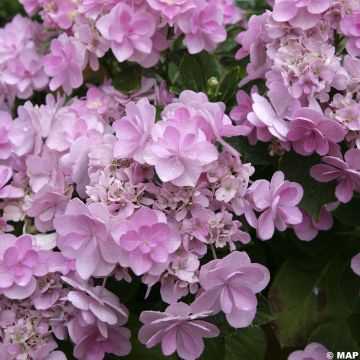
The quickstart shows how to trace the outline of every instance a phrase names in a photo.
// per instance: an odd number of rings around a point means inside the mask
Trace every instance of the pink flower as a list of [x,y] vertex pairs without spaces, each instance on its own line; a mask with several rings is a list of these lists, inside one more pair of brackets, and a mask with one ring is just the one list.
[[253,112],[249,113],[247,117],[248,121],[258,129],[258,139],[262,141],[268,141],[271,139],[271,135],[275,137],[281,141],[286,141],[286,138],[288,130],[288,124],[283,118],[279,116],[278,112],[274,110],[272,104],[265,98],[254,92],[252,95],[253,104],[252,106]]
[[[175,118],[175,110],[181,108],[189,112],[192,121],[197,122],[198,126],[205,134],[208,141],[212,141],[216,140],[220,142],[222,141],[221,137],[230,137],[247,134],[249,132],[247,127],[241,126],[234,126],[230,118],[225,113],[225,104],[221,102],[209,102],[207,95],[201,92],[197,93],[190,90],[184,90],[174,102],[165,107],[162,113],[162,118],[167,120]],[[183,116],[186,115],[184,111]]]
[[102,203],[93,203],[87,206],[76,198],[70,201],[67,206],[64,215],[57,216],[54,220],[54,226],[58,236],[57,241],[57,245],[64,255],[72,259],[75,259],[76,269],[80,276],[85,280],[92,276],[106,276],[111,272],[118,261],[119,253],[118,247],[109,235],[108,231],[109,221],[109,214],[107,209]]
[[356,11],[351,14],[346,14],[340,22],[340,28],[343,33],[349,37],[346,42],[346,48],[349,54],[353,56],[360,56],[360,11]]
[[125,111],[126,115],[115,122],[113,125],[118,140],[114,146],[114,157],[124,159],[131,158],[140,163],[145,163],[143,155],[146,144],[150,137],[152,128],[155,123],[156,108],[150,104],[147,98],[143,98],[136,103],[131,102],[126,105]]
[[24,194],[24,190],[20,188],[18,188],[12,185],[8,185],[8,183],[12,177],[13,173],[12,168],[2,165],[0,165],[0,199],[11,198],[19,198],[23,196]]
[[197,127],[196,122],[191,119],[189,111],[183,107],[174,111],[174,116],[171,120],[159,122],[153,127],[152,136],[153,141],[149,143],[143,156],[147,164],[154,165],[158,176],[164,182],[169,181],[178,186],[195,186],[205,166],[216,160],[219,155],[214,145],[207,141],[204,132]]
[[186,360],[193,360],[199,358],[204,349],[203,338],[211,338],[219,336],[219,331],[217,327],[209,323],[202,320],[197,320],[207,316],[206,312],[192,313],[191,307],[184,303],[180,302],[171,305],[166,308],[165,312],[147,311],[142,312],[140,316],[140,321],[144,324],[140,330],[138,336],[140,342],[146,345],[147,348],[151,348],[161,342],[162,351],[165,356],[169,356],[176,351],[180,358]]
[[[252,113],[252,101],[249,95],[243,90],[239,90],[236,94],[236,97],[237,105],[231,110],[230,115],[231,119],[235,120],[236,123],[241,124],[247,120],[247,116],[251,111]],[[249,127],[251,131],[251,124]]]
[[52,92],[62,86],[66,93],[70,93],[72,90],[81,86],[83,82],[83,77],[82,72],[86,65],[86,57],[85,59],[86,50],[85,46],[75,38],[69,37],[63,32],[58,38],[51,41],[51,50],[50,54],[46,55],[43,60],[45,73],[52,78],[49,85]]
[[52,186],[46,183],[35,195],[33,202],[31,206],[27,211],[27,215],[35,219],[35,225],[37,229],[41,232],[46,232],[50,231],[54,229],[53,223],[53,219],[58,215],[62,215],[64,212],[68,202],[69,198],[65,195],[61,189]]
[[0,160],[4,160],[8,159],[11,153],[11,146],[10,142],[8,138],[8,133],[12,126],[13,122],[11,116],[8,112],[2,111],[0,111]]
[[258,180],[253,183],[249,189],[252,194],[252,198],[255,206],[255,210],[263,212],[260,216],[256,227],[258,237],[262,240],[269,240],[273,235],[276,227],[279,231],[284,231],[288,225],[300,224],[302,220],[302,216],[301,212],[297,206],[301,200],[303,195],[303,188],[297,183],[284,180],[284,174],[280,171],[276,171],[272,177],[271,182],[264,180]]
[[43,145],[42,137],[44,135],[44,129],[34,106],[29,101],[18,108],[18,117],[14,121],[12,126],[8,133],[8,137],[11,143],[13,151],[17,156],[22,156],[31,153],[35,155],[39,154]]
[[129,354],[131,350],[130,336],[131,332],[127,328],[116,326],[111,326],[104,325],[108,328],[105,330],[106,336],[103,335],[99,330],[96,324],[91,325],[87,325],[87,323],[83,322],[81,315],[79,314],[69,322],[68,325],[69,334],[72,341],[76,344],[74,350],[74,356],[79,359],[103,360],[105,356],[105,353],[111,353],[121,357]]
[[320,18],[320,14],[328,10],[332,3],[332,0],[314,0],[310,1],[296,0],[275,0],[272,17],[277,21],[280,22],[288,21],[292,27],[299,27],[304,30],[308,29],[315,26],[318,22]]
[[200,284],[204,291],[197,297],[192,306],[195,311],[204,310],[212,311],[212,314],[216,314],[222,311],[225,313],[227,320],[232,327],[239,328],[249,326],[253,320],[255,316],[257,304],[257,299],[255,294],[263,290],[269,282],[270,278],[269,270],[260,264],[252,263],[246,252],[234,251],[222,259],[212,260],[201,267],[199,278]]
[[17,97],[24,99],[28,98],[33,94],[33,90],[43,90],[46,86],[48,82],[48,78],[44,71],[42,64],[40,55],[33,49],[23,49],[16,58],[8,61],[6,69],[2,74],[2,79],[6,84],[17,87]]
[[36,11],[40,6],[43,0],[19,0],[20,3],[23,4],[24,8],[27,13],[27,14],[31,15],[31,16],[35,14]]
[[33,249],[32,242],[32,238],[28,235],[24,235],[18,238],[12,235],[0,235],[0,293],[11,299],[23,299],[28,297],[35,291],[37,283],[34,275],[40,276],[45,275],[47,271],[39,264],[39,254]]
[[242,46],[237,52],[235,56],[236,60],[240,60],[250,54],[250,61],[254,68],[254,69],[258,69],[265,64],[267,56],[265,43],[263,39],[265,31],[265,26],[270,14],[266,12],[260,15],[252,15],[249,20],[248,25],[248,29],[239,33],[236,38],[236,41]]
[[336,187],[335,195],[340,202],[345,203],[349,202],[351,200],[354,191],[360,192],[360,149],[349,149],[344,156],[344,161],[341,157],[331,156],[326,156],[322,158],[323,164],[314,165],[310,170],[310,175],[318,181],[321,182],[328,182],[337,179],[338,183]]
[[238,7],[233,0],[209,0],[209,4],[217,6],[222,12],[224,17],[224,23],[225,25],[234,24],[238,24],[242,21],[244,20],[244,10]]
[[293,226],[294,231],[299,239],[305,241],[310,241],[314,239],[317,235],[320,230],[328,230],[332,228],[333,224],[333,219],[329,211],[325,208],[323,208],[319,215],[319,217],[317,221],[309,216],[305,211],[301,209],[302,214],[303,218],[302,222]]
[[173,253],[179,248],[181,241],[180,237],[167,223],[165,215],[158,211],[151,210],[145,207],[141,207],[128,221],[116,222],[112,229],[112,235],[121,248],[120,263],[123,267],[130,267],[137,276],[147,273],[154,275],[160,275],[167,267],[169,260],[169,255]]
[[99,62],[98,58],[103,57],[109,48],[109,41],[103,38],[96,29],[94,29],[87,24],[81,24],[76,30],[75,37],[81,41],[87,48],[87,55],[89,59],[89,65],[93,71],[99,71]]
[[290,129],[287,135],[287,139],[291,141],[293,147],[296,152],[304,156],[310,155],[315,152],[322,156],[326,155],[329,151],[329,143],[338,143],[344,139],[345,133],[341,125],[335,121],[325,117],[325,116],[318,112],[309,108],[302,108],[295,111],[290,122]]
[[353,257],[351,261],[351,267],[354,272],[358,275],[360,276],[360,253],[359,253]]
[[214,50],[217,46],[217,45],[225,40],[227,35],[223,22],[223,16],[219,8],[213,5],[208,5],[206,1],[202,1],[200,0],[194,9],[190,10],[179,16],[176,20],[176,22],[179,27],[185,34],[184,43],[187,47],[190,54],[194,54],[203,50],[210,51]]
[[54,186],[61,186],[64,180],[63,179],[64,177],[58,163],[58,154],[54,151],[50,151],[46,149],[40,156],[36,155],[28,155],[25,160],[26,166],[26,173],[29,179],[29,184],[32,190],[36,193],[46,184]]
[[328,351],[322,344],[316,343],[312,343],[308,345],[307,345],[304,350],[298,350],[293,352],[289,355],[288,360],[324,360],[328,359],[327,355]]
[[67,294],[67,300],[79,310],[83,321],[88,325],[97,325],[101,334],[106,338],[108,335],[108,330],[107,325],[113,326],[117,325],[118,326],[124,325],[128,319],[128,311],[124,305],[120,304],[118,297],[103,287],[99,286],[92,287],[85,282],[77,279],[76,278],[62,277],[62,280],[71,285],[74,289]]
[[184,13],[188,10],[192,8],[196,7],[196,2],[193,0],[174,0],[170,1],[166,0],[147,0],[147,2],[151,8],[157,11],[160,11],[161,13],[171,25],[175,18],[180,14]]
[[111,42],[111,48],[115,56],[120,63],[126,60],[135,61],[141,61],[152,52],[153,48],[152,36],[154,35],[156,28],[156,24],[152,15],[148,12],[139,10],[135,12],[133,8],[124,3],[119,3],[107,14],[101,17],[95,24],[103,37]]

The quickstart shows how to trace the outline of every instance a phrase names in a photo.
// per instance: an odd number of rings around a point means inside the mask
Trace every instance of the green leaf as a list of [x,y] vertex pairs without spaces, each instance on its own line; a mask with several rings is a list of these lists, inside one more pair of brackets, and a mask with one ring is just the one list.
[[179,72],[180,78],[185,89],[192,90],[198,92],[205,90],[205,84],[201,68],[198,62],[194,58],[187,54],[185,54],[182,59],[179,68]]
[[142,72],[143,72],[142,68],[136,64],[128,64],[125,68],[121,69],[119,73],[116,74],[113,80],[113,84],[115,88],[122,92],[127,93],[139,90],[141,87]]
[[320,160],[318,156],[310,156],[306,157],[300,156],[293,152],[289,152],[284,155],[280,163],[280,169],[284,172],[286,180],[295,181],[302,185],[304,191],[304,195],[302,200],[300,206],[310,214],[313,218],[317,219],[323,206],[328,203],[336,201],[335,195],[335,184],[331,182],[329,183],[320,183],[318,182],[310,176],[309,171],[312,165],[320,163]]
[[242,160],[245,162],[249,162],[253,165],[264,165],[274,163],[275,158],[270,157],[268,149],[268,143],[259,142],[255,145],[250,145],[247,138],[239,136],[240,137],[236,137],[228,138],[226,141],[236,149],[241,155]]
[[349,203],[345,204],[341,204],[333,213],[334,216],[345,225],[353,227],[360,226],[360,198],[358,197],[353,197],[353,198]]
[[263,296],[258,294],[257,299],[258,297],[258,303],[256,315],[254,320],[253,321],[252,326],[257,327],[268,323],[276,319],[276,317],[272,312],[270,308],[268,300]]
[[200,360],[220,360],[225,359],[225,337],[221,336],[220,336],[216,338],[205,339],[204,343],[205,345],[204,351],[200,358]]
[[233,99],[238,88],[238,84],[240,79],[240,67],[236,66],[231,70],[227,73],[220,85],[218,93],[219,93],[220,100],[227,104],[229,102]]
[[309,343],[313,342],[317,342],[322,344],[330,351],[334,353],[341,351],[351,352],[354,351],[360,352],[360,348],[356,341],[353,338],[351,330],[348,324],[345,320],[336,320],[321,325],[316,329],[313,332],[309,338]]
[[[273,322],[277,336],[282,346],[291,346],[304,345],[308,336],[314,328],[323,322],[330,320],[348,316],[350,310],[348,304],[340,287],[340,277],[346,265],[346,264],[339,261],[332,262],[318,269],[314,268],[310,269],[302,266],[291,260],[285,261],[276,275],[270,290],[269,296],[270,306],[277,319]],[[316,258],[313,263],[316,264]]]
[[195,60],[197,61],[201,68],[202,74],[206,85],[208,79],[212,78],[210,77],[214,77],[219,80],[221,76],[222,71],[221,66],[219,62],[215,56],[205,51],[202,52],[194,56]]
[[264,332],[261,327],[251,328],[253,327],[249,327],[244,329],[239,330],[233,335],[225,338],[225,356],[222,358],[225,360],[263,360],[266,352],[267,343],[266,336]]

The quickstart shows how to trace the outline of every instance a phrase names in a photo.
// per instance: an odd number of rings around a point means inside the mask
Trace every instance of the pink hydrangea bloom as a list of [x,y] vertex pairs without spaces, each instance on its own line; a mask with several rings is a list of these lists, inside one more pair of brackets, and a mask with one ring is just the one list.
[[350,14],[345,15],[340,22],[340,28],[343,33],[349,37],[346,42],[346,48],[349,54],[353,56],[360,56],[360,9]]
[[89,325],[83,321],[81,316],[77,316],[70,321],[67,326],[71,340],[76,344],[74,348],[74,356],[78,359],[85,359],[100,360],[104,359],[106,353],[111,353],[118,356],[124,356],[129,354],[131,350],[130,336],[131,334],[130,330],[126,328],[117,326],[109,326],[105,325],[107,328],[105,336],[100,332],[96,324]]
[[93,29],[90,25],[86,24],[81,24],[76,30],[75,37],[79,39],[86,47],[88,51],[87,52],[88,61],[90,66],[93,71],[98,71],[100,66],[98,58],[103,57],[109,48],[109,41],[105,39],[99,34],[97,30]]
[[260,264],[252,263],[248,255],[244,252],[235,251],[221,259],[212,260],[201,267],[199,278],[200,285],[204,291],[197,297],[192,306],[195,311],[208,310],[215,314],[221,311],[225,313],[227,320],[232,327],[240,328],[249,326],[255,317],[257,305],[257,299],[255,294],[263,290],[269,282],[270,278],[270,274],[267,268]]
[[234,57],[239,60],[250,54],[250,60],[255,69],[257,69],[264,65],[267,56],[266,53],[265,44],[263,39],[265,27],[266,22],[269,16],[269,13],[265,13],[260,15],[252,15],[249,20],[247,30],[241,32],[237,35],[236,40],[241,46]]
[[120,263],[123,267],[130,267],[137,276],[147,273],[153,275],[160,275],[166,268],[170,259],[169,256],[180,247],[181,239],[177,232],[168,225],[165,215],[158,211],[151,210],[145,207],[141,207],[129,220],[121,222],[115,222],[112,231],[113,237],[121,248]]
[[8,133],[8,137],[12,146],[13,152],[18,156],[28,155],[30,153],[37,155],[40,153],[43,144],[42,135],[46,135],[44,130],[45,130],[34,106],[29,101],[18,108],[18,117],[14,121],[12,126]]
[[36,276],[42,276],[46,274],[47,270],[40,261],[40,254],[33,248],[32,239],[29,235],[24,235],[18,238],[12,235],[0,235],[0,293],[12,299],[24,299],[30,296],[35,291],[37,283],[35,277]]
[[8,159],[11,153],[11,146],[10,142],[8,138],[8,132],[12,126],[12,120],[11,116],[8,112],[2,111],[0,111],[0,160],[4,160]]
[[64,255],[75,260],[76,270],[83,279],[87,279],[91,276],[106,276],[111,272],[118,261],[119,253],[118,247],[111,238],[108,231],[109,223],[109,214],[107,209],[102,203],[93,203],[87,206],[76,198],[70,201],[67,206],[63,215],[57,216],[54,220],[54,226],[58,236],[57,241],[57,245]]
[[297,206],[301,200],[303,195],[303,188],[297,183],[288,181],[284,179],[284,174],[280,171],[276,171],[272,177],[271,182],[264,180],[258,180],[253,183],[249,189],[250,189],[255,207],[255,210],[263,212],[262,213],[259,218],[256,227],[258,237],[263,240],[268,240],[274,235],[275,228],[280,231],[284,231],[288,225],[293,225],[301,223],[302,219],[302,215],[301,212]]
[[343,159],[339,156],[326,156],[322,158],[323,164],[314,165],[310,170],[310,175],[318,181],[321,182],[328,182],[337,179],[338,183],[335,193],[337,199],[343,203],[347,203],[351,200],[354,191],[360,192],[360,149],[350,149],[345,154]]
[[198,128],[196,122],[191,119],[189,111],[183,107],[175,111],[173,119],[157,123],[153,128],[152,135],[152,142],[149,143],[144,154],[144,158],[147,164],[154,165],[159,178],[164,182],[169,181],[178,186],[195,186],[205,166],[216,160],[219,155],[214,145],[207,141],[204,132]]
[[187,47],[190,54],[194,54],[203,50],[210,51],[214,50],[219,43],[223,42],[226,38],[226,31],[223,22],[223,16],[218,6],[210,5],[205,1],[200,0],[197,3],[195,8],[179,16],[176,20],[176,22],[179,27],[185,34],[184,43]]
[[322,344],[316,343],[311,343],[306,346],[304,350],[298,350],[293,352],[289,355],[288,360],[324,360],[328,359],[327,355],[328,351]]
[[8,183],[12,177],[13,173],[13,171],[11,167],[3,166],[5,165],[0,165],[0,199],[11,198],[19,198],[23,196],[25,191],[21,188],[16,187],[12,185],[9,185]]
[[320,18],[320,14],[328,10],[332,3],[332,0],[319,0],[313,1],[291,0],[275,0],[273,10],[273,17],[276,21],[281,22],[288,21],[292,27],[299,27],[305,30],[310,28],[316,25]]
[[151,8],[157,11],[161,12],[162,15],[172,24],[175,18],[180,14],[184,13],[190,9],[196,7],[196,0],[176,0],[172,1],[162,0],[147,0],[147,2]]
[[32,250],[32,241],[30,237],[25,237],[17,239],[12,235],[1,235],[0,252],[1,259],[0,266],[1,277],[0,282],[1,293],[10,298],[15,298],[22,299],[28,297],[35,291],[36,285],[36,281],[33,275],[33,270],[37,263],[38,257],[36,251]]
[[62,33],[58,38],[51,41],[51,53],[43,57],[44,69],[46,74],[52,78],[49,84],[51,90],[53,91],[62,86],[65,92],[68,93],[82,85],[83,81],[83,77],[82,72],[86,65],[86,47],[79,41]]
[[46,86],[48,82],[48,78],[44,71],[41,60],[41,56],[33,49],[23,49],[17,57],[7,62],[7,66],[5,70],[2,74],[2,79],[6,84],[17,87],[17,97],[24,99],[28,98],[33,94],[33,90],[43,90]]
[[124,305],[120,304],[118,297],[102,286],[97,286],[93,287],[86,283],[87,282],[75,278],[63,277],[61,279],[73,287],[73,289],[67,293],[67,300],[73,304],[73,306],[80,310],[80,312],[83,322],[89,325],[97,325],[102,336],[107,337],[108,335],[108,330],[107,325],[112,326],[122,326],[128,321],[128,311]]
[[118,61],[122,62],[126,60],[135,61],[141,61],[152,52],[153,48],[152,36],[154,35],[156,28],[156,23],[151,13],[140,10],[136,11],[131,7],[124,3],[119,3],[107,14],[101,17],[96,23],[97,28],[103,37],[111,42],[111,48]]
[[290,129],[287,135],[287,139],[292,142],[292,146],[296,152],[304,156],[310,155],[315,152],[322,156],[326,155],[329,151],[329,143],[338,143],[344,139],[345,133],[341,125],[335,121],[328,118],[319,112],[309,108],[302,108],[295,111],[292,116],[292,120],[290,122]]
[[289,125],[279,114],[279,109],[275,110],[271,103],[265,98],[254,92],[252,95],[253,104],[252,106],[253,112],[248,114],[247,119],[251,124],[257,128],[257,138],[262,141],[269,141],[273,135],[274,136],[281,141],[286,141],[286,137],[289,129]]
[[25,11],[30,15],[34,15],[36,11],[40,6],[43,0],[19,0],[20,3],[23,4]]
[[136,103],[132,102],[128,103],[125,110],[126,115],[115,122],[113,125],[118,140],[115,144],[113,153],[115,158],[123,158],[121,159],[131,158],[140,163],[145,163],[143,155],[146,144],[150,137],[152,128],[155,123],[156,108],[152,105],[149,102],[145,97]]
[[37,229],[41,232],[46,232],[50,231],[54,229],[53,223],[53,219],[58,215],[62,215],[64,212],[66,207],[69,200],[69,197],[66,196],[60,188],[55,187],[48,184],[45,184],[35,195],[34,199],[30,207],[27,211],[27,215],[35,219],[35,225]]
[[203,338],[211,338],[219,336],[219,331],[217,327],[201,319],[207,316],[207,313],[203,311],[194,313],[189,305],[181,302],[167,306],[165,312],[149,311],[143,311],[140,316],[140,321],[144,324],[140,330],[138,336],[139,340],[149,348],[153,347],[161,342],[162,353],[166,356],[173,354],[175,350],[180,358],[186,360],[194,360],[200,357],[204,349]]
[[[197,93],[190,90],[184,90],[179,96],[179,98],[173,101],[173,103],[165,107],[162,113],[162,117],[164,120],[175,119],[175,110],[180,108],[185,110],[190,113],[191,120],[197,123],[199,127],[205,134],[208,141],[222,141],[221,137],[229,137],[247,134],[248,132],[248,128],[243,126],[234,126],[230,118],[225,113],[225,104],[221,102],[210,102],[206,94],[201,92]],[[185,113],[178,113],[185,115]]]

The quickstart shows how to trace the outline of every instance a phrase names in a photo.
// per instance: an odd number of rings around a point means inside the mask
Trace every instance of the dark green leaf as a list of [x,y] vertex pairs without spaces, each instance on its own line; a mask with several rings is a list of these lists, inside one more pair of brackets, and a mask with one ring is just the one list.
[[335,184],[331,182],[329,183],[320,183],[311,177],[309,173],[311,166],[320,162],[319,158],[316,156],[310,156],[306,157],[300,156],[293,152],[289,152],[284,155],[280,164],[280,168],[285,174],[285,178],[288,180],[297,182],[303,186],[304,191],[304,195],[302,200],[300,206],[306,210],[313,218],[317,219],[322,208],[327,203],[336,201],[334,193],[335,193]]
[[274,322],[275,329],[278,338],[282,346],[291,346],[304,345],[308,336],[314,328],[325,321],[342,317],[346,317],[349,313],[349,307],[340,287],[340,277],[343,271],[344,264],[337,261],[329,263],[325,267],[310,270],[305,268],[290,260],[286,260],[278,272],[270,289],[269,298],[271,308],[277,318]]
[[360,198],[358,197],[354,197],[349,203],[345,204],[341,204],[333,213],[334,216],[338,219],[344,224],[351,227],[360,226]]
[[219,62],[214,55],[211,54],[205,51],[195,55],[194,57],[200,66],[205,83],[206,85],[207,80],[213,77],[217,78],[219,80],[221,76],[221,66]]
[[128,93],[134,91],[141,89],[142,69],[139,65],[133,64],[128,64],[125,68],[121,69],[119,73],[116,74],[113,80],[113,84],[115,88],[122,92]]
[[272,312],[270,308],[268,300],[263,296],[262,295],[258,295],[258,303],[256,315],[254,320],[253,321],[252,326],[257,327],[268,323],[276,319],[276,317]]
[[179,73],[184,89],[192,90],[198,92],[205,90],[205,83],[203,77],[201,68],[198,62],[194,58],[187,54],[186,53],[183,57],[179,67]]
[[263,360],[266,351],[267,343],[266,337],[263,330],[259,327],[253,328],[248,326],[248,328],[237,330],[235,334],[231,336],[225,338],[225,353],[224,360]]
[[216,338],[205,339],[205,346],[204,351],[200,358],[200,360],[220,360],[225,359],[225,341],[226,337],[220,336]]
[[227,73],[225,77],[221,83],[219,89],[219,94],[220,100],[227,104],[229,101],[233,99],[238,88],[238,84],[240,79],[240,67],[237,66]]
[[356,341],[353,339],[352,335],[351,330],[348,324],[345,320],[338,320],[336,321],[332,321],[321,325],[313,332],[309,338],[309,343],[313,342],[317,342],[322,344],[330,351],[335,353],[339,351],[343,351],[350,352],[355,351],[360,352],[360,348]]
[[246,137],[233,137],[225,140],[236,149],[241,155],[243,162],[249,162],[253,165],[264,165],[274,163],[275,158],[270,157],[268,149],[268,143],[259,142],[255,145],[250,145]]

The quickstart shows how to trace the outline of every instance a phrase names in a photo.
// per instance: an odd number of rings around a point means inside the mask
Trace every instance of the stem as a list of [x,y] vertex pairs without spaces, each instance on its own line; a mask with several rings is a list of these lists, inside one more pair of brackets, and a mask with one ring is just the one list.
[[211,247],[212,254],[215,260],[216,258],[217,260],[217,256],[216,251],[214,245],[215,244],[210,244],[210,249]]

